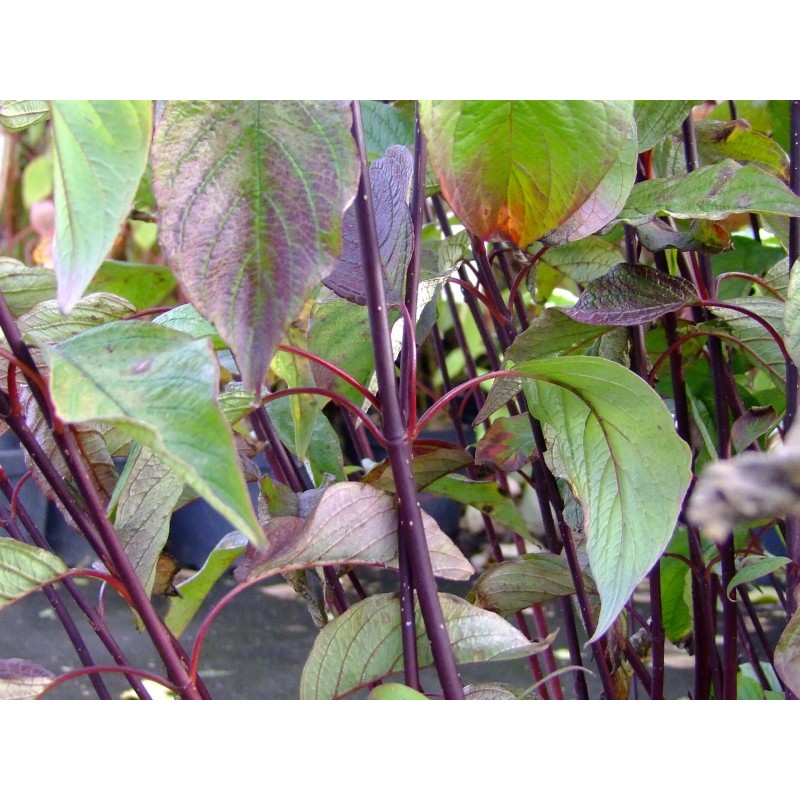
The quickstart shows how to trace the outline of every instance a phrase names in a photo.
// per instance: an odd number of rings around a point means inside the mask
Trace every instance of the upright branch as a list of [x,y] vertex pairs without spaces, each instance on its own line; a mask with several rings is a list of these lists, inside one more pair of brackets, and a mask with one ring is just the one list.
[[361,175],[355,205],[365,278],[367,302],[379,390],[383,413],[383,429],[387,442],[387,449],[395,480],[398,502],[398,536],[406,539],[414,583],[440,683],[446,699],[464,699],[463,687],[447,631],[425,537],[420,507],[411,465],[413,456],[404,421],[396,382],[388,314],[368,170],[359,102],[352,102],[353,130],[361,161]]

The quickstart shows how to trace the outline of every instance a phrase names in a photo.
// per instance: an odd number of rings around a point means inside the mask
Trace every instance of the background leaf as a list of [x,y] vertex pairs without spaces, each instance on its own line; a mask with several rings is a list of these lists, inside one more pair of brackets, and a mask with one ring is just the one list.
[[28,544],[7,538],[0,538],[0,609],[38,589],[42,584],[54,580],[68,571],[68,567],[54,554]]
[[[342,696],[372,681],[402,670],[402,654],[400,602],[396,595],[373,595],[354,605],[322,630],[316,640],[302,673],[300,691],[300,699],[331,699]],[[465,663],[523,657],[545,649],[550,642],[531,643],[515,628],[496,614],[476,608],[460,598],[440,593],[439,598],[457,663]],[[420,667],[430,666],[433,662],[421,615],[418,611],[416,618],[418,661]]]
[[774,652],[774,665],[776,671],[787,688],[796,695],[800,695],[800,614],[795,612],[781,635]]
[[55,678],[55,674],[32,662],[16,658],[0,659],[0,700],[10,700],[35,699]]
[[53,249],[59,304],[63,311],[68,312],[80,298],[117,237],[121,225],[128,215],[148,158],[152,125],[152,112],[150,101],[54,101],[50,105],[53,133],[55,228]]
[[186,628],[215,584],[237,558],[244,553],[247,545],[247,538],[236,531],[225,535],[214,548],[200,570],[177,586],[178,596],[171,598],[169,608],[165,618],[166,625],[175,636],[179,637]]
[[420,106],[421,123],[428,141],[430,161],[441,182],[443,193],[464,225],[482,239],[509,239],[522,248],[557,227],[579,209],[614,165],[628,137],[633,108],[632,102],[570,101],[423,101]]
[[154,583],[158,558],[167,541],[172,513],[182,493],[184,481],[151,450],[139,447],[129,458],[121,476],[111,504],[116,508],[115,519],[115,529],[136,572],[148,592],[152,591]]
[[[575,594],[575,589],[569,568],[563,557],[549,553],[535,553],[492,565],[477,579],[469,598],[476,606],[492,611],[506,617],[537,604],[543,603],[558,597]],[[591,578],[584,576],[589,592],[593,589]]]
[[158,205],[160,238],[165,255],[188,298],[215,326],[234,351],[246,389],[259,390],[284,329],[299,313],[306,295],[333,268],[341,248],[342,214],[355,195],[359,172],[348,104],[335,102],[169,102],[160,121],[153,146],[153,187]]
[[255,518],[235,452],[232,435],[217,404],[218,367],[208,340],[197,341],[158,324],[122,321],[101,326],[74,337],[46,351],[51,370],[50,387],[57,413],[66,422],[78,423],[90,420],[104,420],[112,422],[153,451],[215,509],[256,544],[264,544],[263,534]]

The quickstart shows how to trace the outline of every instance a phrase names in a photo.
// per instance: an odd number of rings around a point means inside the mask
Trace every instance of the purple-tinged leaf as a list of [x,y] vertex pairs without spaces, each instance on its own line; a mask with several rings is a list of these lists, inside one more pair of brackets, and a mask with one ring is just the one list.
[[742,452],[763,435],[772,430],[778,422],[778,415],[772,406],[763,406],[749,409],[735,421],[731,429],[731,440],[736,452]]
[[[279,573],[320,566],[346,564],[368,564],[397,568],[397,508],[394,496],[364,484],[356,483],[336,483],[321,492],[316,491],[304,516],[269,517],[262,524],[267,540],[267,549],[259,551],[251,550],[236,574],[242,581]],[[423,522],[434,574],[453,580],[466,580],[474,573],[473,568],[432,518],[422,511]],[[303,513],[302,500],[304,493],[299,498],[299,511]]]
[[494,421],[477,445],[475,457],[475,464],[490,464],[503,471],[510,472],[518,470],[532,459],[535,451],[535,446],[529,415],[518,415],[513,417],[501,418]]
[[623,208],[635,181],[637,166],[637,149],[635,124],[631,123],[628,137],[618,155],[616,161],[598,186],[575,213],[553,231],[540,239],[543,243],[550,246],[559,245],[580,240],[596,232],[614,220]]
[[[422,489],[439,478],[459,470],[473,463],[473,458],[468,452],[461,448],[451,444],[435,441],[417,440],[412,447],[413,456],[412,471],[418,491]],[[362,482],[388,492],[395,492],[395,482],[389,458],[378,464],[365,475]]]
[[[408,148],[398,145],[389,148],[385,157],[371,163],[369,170],[380,253],[384,272],[384,281],[388,302],[396,303],[400,301],[405,273],[413,247],[413,232],[410,212],[408,206],[413,170],[413,159]],[[342,298],[360,305],[367,303],[361,248],[355,209],[352,205],[344,215],[342,230],[343,247],[341,256],[330,274],[322,280],[324,284]]]
[[[325,627],[317,637],[301,676],[300,699],[336,699],[380,678],[401,671],[403,667],[403,649],[401,631],[400,599],[395,595],[383,594],[369,597],[357,603]],[[540,652],[550,647],[554,635],[540,642],[531,642],[518,630],[497,614],[475,607],[458,597],[440,593],[439,599],[457,664],[520,658]],[[421,614],[415,615],[419,667],[427,667],[434,663]]]
[[53,244],[54,267],[57,278],[59,307],[67,314],[81,297],[108,253],[129,213],[147,163],[152,130],[152,109],[150,101],[54,101],[50,103],[53,131],[55,230]]
[[602,277],[588,284],[574,307],[564,310],[565,314],[575,321],[596,325],[613,325],[617,326],[643,324],[659,318],[666,313],[676,311],[698,299],[691,284],[683,278],[666,275],[654,269],[640,265],[620,264]]
[[341,250],[342,215],[355,196],[359,172],[348,104],[337,102],[243,101],[239,102],[171,102],[164,111],[153,144],[153,188],[158,204],[161,245],[184,292],[201,314],[212,322],[234,352],[246,388],[258,392],[284,330],[299,313],[307,293],[331,271]]
[[481,239],[508,239],[522,248],[554,229],[579,210],[615,164],[629,136],[634,103],[626,101],[422,101],[420,117],[428,143],[430,162],[440,179],[444,195],[464,225]]
[[54,674],[42,667],[32,662],[17,658],[0,659],[0,700],[20,700],[35,699],[55,678]]

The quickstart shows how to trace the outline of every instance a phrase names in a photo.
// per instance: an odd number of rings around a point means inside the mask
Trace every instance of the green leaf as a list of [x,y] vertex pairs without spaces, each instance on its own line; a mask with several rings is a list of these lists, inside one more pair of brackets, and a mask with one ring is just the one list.
[[51,371],[50,386],[57,414],[64,422],[77,423],[94,419],[112,422],[155,453],[216,510],[257,545],[264,544],[264,537],[253,512],[246,487],[239,468],[232,435],[217,404],[218,368],[209,341],[197,341],[157,324],[123,320],[93,329],[45,350]]
[[753,581],[770,574],[783,567],[791,563],[791,559],[784,557],[755,555],[745,558],[740,569],[737,572],[734,578],[728,583],[727,591],[730,598],[735,588],[745,583]]
[[111,506],[116,508],[115,529],[136,572],[148,592],[152,591],[155,579],[158,558],[167,541],[171,516],[182,493],[184,481],[153,452],[146,448],[137,448],[128,460],[119,481]]
[[[662,615],[666,637],[673,643],[679,646],[683,644],[693,631],[692,615],[691,572],[687,563],[679,558],[663,557],[660,563]],[[667,553],[675,553],[689,559],[688,537],[685,529],[679,529],[667,549]]]
[[567,356],[518,364],[514,369],[536,380],[525,384],[525,391],[532,414],[553,428],[557,440],[553,456],[562,464],[574,494],[583,509],[590,567],[603,603],[594,640],[610,627],[634,590],[660,556],[671,538],[691,476],[689,449],[675,431],[673,418],[658,395],[642,380],[621,365],[604,359],[584,356]]
[[[345,480],[342,452],[338,437],[325,414],[318,414],[315,418],[308,445],[304,457],[311,466],[315,485],[321,485],[325,474],[331,474],[341,480]],[[268,416],[273,423],[282,442],[289,450],[297,455],[296,448],[297,437],[290,397],[284,397],[270,402],[265,406]]]
[[456,474],[450,474],[438,479],[426,487],[426,491],[438,495],[469,505],[490,516],[501,525],[530,540],[531,536],[524,519],[511,498],[505,494],[497,483],[472,480]]
[[[492,565],[478,578],[468,599],[478,607],[489,610],[506,617],[535,605],[560,597],[575,594],[575,589],[569,567],[562,557],[549,553],[537,553],[524,556]],[[583,575],[589,591],[593,590],[591,578]]]
[[[293,516],[270,516],[262,522],[268,545],[266,549],[249,555],[237,573],[237,578],[243,581],[280,573],[328,565],[357,564],[397,567],[397,504],[394,496],[364,484],[353,482],[331,484],[327,489],[301,493],[297,502],[307,505],[303,513]],[[466,580],[474,573],[473,568],[432,518],[422,511],[424,530],[435,576],[455,580]]]
[[374,688],[367,697],[368,700],[426,700],[430,699],[420,692],[402,684],[392,683],[382,684]]
[[[175,281],[168,268],[156,265],[144,265],[110,260],[103,263],[88,287],[88,292],[116,295],[132,304],[131,313],[138,309],[149,308],[161,301],[175,287]],[[30,310],[38,303],[56,298],[56,276],[51,270],[39,267],[28,267],[12,259],[0,258],[0,287],[13,314],[17,317]]]
[[785,328],[784,343],[792,359],[796,364],[800,363],[800,273],[796,270],[790,271],[790,277],[783,319]]
[[800,696],[800,614],[796,611],[792,617],[781,635],[774,652],[774,667],[784,685],[796,696]]
[[713,164],[729,158],[743,165],[751,164],[760,168],[785,183],[789,182],[789,158],[780,146],[769,137],[752,129],[748,123],[741,120],[729,121],[704,120],[695,124],[698,151],[703,164]]
[[[366,308],[338,298],[314,305],[311,317],[308,336],[308,350],[334,364],[363,384],[367,384],[374,369],[374,358],[368,313]],[[319,387],[339,392],[359,406],[365,400],[360,393],[325,367],[312,363],[311,368],[315,383]]]
[[[352,606],[343,614],[325,627],[317,637],[301,676],[300,699],[331,699],[343,696],[375,680],[402,670],[403,659],[401,635],[400,600],[394,595],[383,594],[369,597]],[[551,642],[531,643],[515,628],[496,614],[476,608],[460,598],[447,594],[438,594],[457,664],[525,657],[545,649]],[[417,608],[416,619],[418,662],[420,667],[431,666],[433,660],[421,615]]]
[[53,129],[55,232],[53,249],[60,307],[67,313],[80,298],[119,234],[120,226],[128,215],[147,162],[152,128],[152,111],[150,101],[53,101],[50,105]]
[[21,184],[23,204],[28,211],[37,202],[50,197],[53,190],[53,177],[52,162],[49,155],[42,155],[29,162],[23,170]]
[[356,194],[359,172],[348,104],[338,102],[250,101],[202,102],[169,102],[157,129],[153,147],[153,188],[157,200],[162,248],[185,293],[201,314],[212,322],[233,351],[246,388],[258,392],[285,328],[299,313],[308,292],[332,270],[341,249],[342,214]]
[[28,311],[38,303],[53,298],[56,290],[56,283],[54,274],[48,269],[28,267],[13,259],[2,257],[0,261],[0,290],[3,294],[12,314],[17,317]]
[[553,308],[544,310],[539,316],[534,319],[530,326],[517,337],[506,352],[507,359],[514,362],[579,353],[598,338],[612,329],[610,325],[590,325],[571,319],[563,311]]
[[360,102],[363,127],[368,160],[371,162],[384,156],[389,147],[396,145],[403,145],[412,150],[414,146],[414,119],[413,106],[400,106],[369,100]]
[[564,223],[541,239],[544,244],[555,245],[576,241],[596,232],[614,220],[623,208],[636,179],[637,165],[637,141],[635,124],[631,122],[629,134],[615,162],[595,190],[577,211],[568,218]]
[[[294,440],[291,449],[300,459],[304,459],[312,438],[317,418],[328,401],[327,397],[311,394],[295,394],[288,398],[291,410],[294,430]],[[309,359],[291,352],[280,351],[275,354],[270,368],[289,388],[308,387],[315,386]],[[288,344],[301,349],[306,348],[306,336],[293,328],[287,332]]]
[[16,658],[0,659],[0,700],[16,700],[33,699],[39,696],[42,692],[55,678],[55,674],[32,662]]
[[678,100],[667,101],[653,100],[635,100],[634,115],[637,126],[638,138],[638,149],[640,153],[651,149],[666,135],[680,126],[687,117],[696,101]]
[[510,472],[518,470],[532,459],[536,448],[528,414],[496,419],[477,444],[475,455],[475,464],[490,464],[501,471]]
[[200,607],[203,601],[216,583],[236,559],[246,551],[247,538],[237,532],[230,532],[213,549],[201,569],[188,579],[176,586],[179,595],[171,598],[169,608],[165,618],[165,623],[175,637],[180,637]]
[[443,193],[465,226],[482,239],[509,239],[522,248],[553,230],[578,211],[616,163],[629,135],[634,103],[628,101],[423,101],[420,105],[420,119],[428,142],[430,161],[441,182]]
[[153,318],[153,322],[186,334],[194,339],[211,338],[214,349],[225,349],[227,346],[216,331],[213,325],[206,320],[189,303],[172,308],[168,311]]
[[676,311],[698,299],[692,285],[681,277],[666,275],[656,269],[636,264],[620,264],[602,277],[588,284],[574,306],[563,311],[569,318],[585,324],[618,326],[643,324],[657,319],[667,313]]
[[169,269],[165,266],[133,263],[111,260],[103,262],[89,286],[89,292],[105,292],[117,295],[126,299],[138,309],[146,309],[157,305],[162,301],[174,290],[176,283]]
[[[578,283],[584,283],[602,276],[615,266],[625,261],[624,251],[618,246],[595,236],[591,236],[577,241],[552,247],[542,255],[541,261]],[[540,250],[540,245],[533,245],[529,251],[535,254]]]
[[127,301],[114,295],[99,293],[88,295],[77,302],[69,314],[65,315],[60,311],[56,300],[49,300],[38,304],[18,320],[20,330],[26,341],[40,345],[58,343],[76,335],[111,322],[118,321],[135,312],[135,308]]
[[49,583],[68,572],[68,567],[54,554],[34,546],[7,538],[0,538],[0,609],[40,588],[42,584]]
[[7,130],[14,132],[21,131],[47,118],[49,108],[46,101],[30,100],[2,100],[0,104],[0,124]]
[[715,220],[723,219],[731,214],[744,212],[771,213],[786,216],[800,216],[800,199],[779,180],[752,166],[741,166],[729,159],[714,166],[703,167],[685,176],[674,178],[660,178],[646,181],[635,186],[620,216],[626,222],[635,225],[651,221],[658,213],[666,213],[678,218],[701,218]]

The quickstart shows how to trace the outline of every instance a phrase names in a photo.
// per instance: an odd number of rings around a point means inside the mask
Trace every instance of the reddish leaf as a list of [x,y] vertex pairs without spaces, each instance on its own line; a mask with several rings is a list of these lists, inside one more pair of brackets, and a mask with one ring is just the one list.
[[489,463],[501,470],[511,472],[519,469],[525,464],[532,459],[535,449],[529,415],[519,415],[511,417],[499,419],[492,423],[491,427],[477,445],[475,461],[479,464]]

